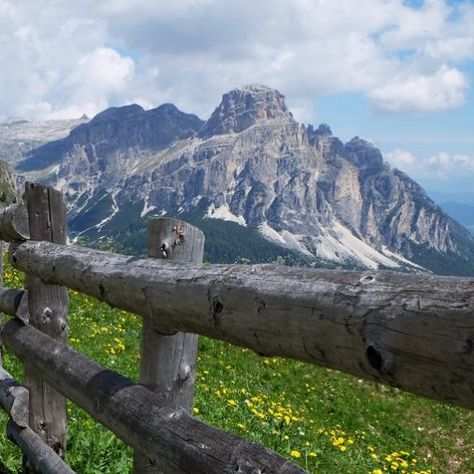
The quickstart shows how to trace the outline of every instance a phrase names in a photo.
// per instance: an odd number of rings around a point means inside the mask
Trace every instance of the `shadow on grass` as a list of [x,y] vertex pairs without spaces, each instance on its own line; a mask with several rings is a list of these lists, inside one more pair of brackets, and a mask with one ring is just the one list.
[[0,474],[13,474],[12,471],[10,471],[0,460]]

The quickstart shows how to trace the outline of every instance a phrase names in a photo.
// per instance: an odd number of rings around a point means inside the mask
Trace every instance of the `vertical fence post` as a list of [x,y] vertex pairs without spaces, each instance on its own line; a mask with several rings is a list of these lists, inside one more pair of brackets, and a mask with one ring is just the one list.
[[[179,333],[172,335],[164,335],[159,333],[149,319],[143,319],[141,351],[140,382],[147,386],[160,395],[164,405],[185,409],[191,411],[193,402],[197,348],[197,334]],[[159,258],[182,262],[202,263],[204,246],[204,234],[197,228],[185,222],[170,218],[151,219],[149,226],[149,257]],[[153,464],[147,457],[136,451],[134,458],[134,474],[170,473],[175,472],[173,468],[159,461],[159,465]]]
[[[63,396],[35,374],[35,370],[25,364],[24,377],[24,383],[30,393],[30,427],[57,453],[63,458],[65,457],[67,418],[66,417],[66,401]],[[25,195],[29,223],[30,239],[38,241],[48,241],[61,244],[66,244],[66,207],[62,197],[62,193],[53,189],[39,184],[27,183]],[[54,285],[46,285],[39,278],[26,274],[25,286],[28,291],[28,300],[30,324],[53,338],[63,341],[67,340],[68,293],[66,288]],[[26,464],[25,470],[30,473],[30,468]]]

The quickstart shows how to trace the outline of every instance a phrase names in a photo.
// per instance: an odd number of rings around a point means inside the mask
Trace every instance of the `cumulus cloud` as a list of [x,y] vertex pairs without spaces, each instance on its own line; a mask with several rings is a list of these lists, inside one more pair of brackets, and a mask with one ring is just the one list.
[[386,154],[385,157],[390,164],[395,167],[418,179],[432,179],[444,181],[454,180],[458,178],[465,178],[471,174],[474,180],[474,156],[459,154],[450,154],[443,152],[434,155],[423,157],[418,157],[407,151],[401,150],[396,150]]
[[469,1],[455,3],[444,0],[425,0],[419,8],[410,7],[404,0],[296,0],[289,2],[282,0],[185,0],[173,2],[166,0],[85,0],[81,2],[34,0],[0,0],[0,84],[0,115],[19,113],[30,115],[56,117],[83,112],[92,113],[108,105],[137,101],[144,104],[156,105],[164,101],[172,101],[184,109],[207,117],[225,90],[250,82],[261,82],[277,88],[287,95],[290,107],[294,106],[298,119],[310,117],[316,100],[326,95],[353,92],[364,94],[377,109],[392,112],[427,112],[452,109],[463,104],[469,85],[464,68],[464,62],[474,60],[474,5]]
[[379,87],[372,90],[368,95],[378,109],[390,112],[410,112],[431,111],[455,109],[464,103],[468,82],[466,76],[456,69],[444,65],[432,75],[423,74],[397,75]]
[[107,24],[102,18],[86,16],[84,11],[66,2],[49,2],[45,0],[18,2],[0,0],[0,83],[2,87],[0,94],[0,115],[23,115],[29,118],[51,118],[76,116],[85,113],[95,113],[115,99],[119,101],[126,100],[128,89],[134,75],[133,60],[112,47],[108,47]]

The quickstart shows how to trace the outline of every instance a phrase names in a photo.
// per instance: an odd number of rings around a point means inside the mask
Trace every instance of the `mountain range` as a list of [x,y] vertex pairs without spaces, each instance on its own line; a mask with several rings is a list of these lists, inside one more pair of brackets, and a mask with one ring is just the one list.
[[404,173],[389,166],[378,149],[366,140],[356,137],[345,144],[334,135],[328,125],[313,126],[298,123],[288,109],[281,93],[265,86],[250,85],[227,92],[207,122],[168,103],[147,111],[138,105],[110,108],[89,120],[84,117],[75,122],[56,123],[56,134],[41,140],[41,133],[25,145],[21,130],[33,126],[20,122],[0,125],[0,157],[8,159],[25,179],[44,182],[64,191],[68,204],[72,237],[103,244],[110,240],[127,250],[140,253],[146,248],[144,233],[147,219],[154,216],[179,216],[202,227],[208,238],[207,253],[209,260],[235,261],[244,259],[269,261],[281,256],[286,262],[354,268],[382,268],[474,276],[474,239],[468,231],[433,202],[419,185]]

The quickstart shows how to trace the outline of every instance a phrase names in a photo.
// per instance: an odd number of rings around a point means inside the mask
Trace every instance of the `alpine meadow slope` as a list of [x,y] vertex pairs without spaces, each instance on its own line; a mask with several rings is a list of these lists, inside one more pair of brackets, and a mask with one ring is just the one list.
[[[170,103],[147,111],[137,105],[111,108],[73,129],[69,135],[28,151],[16,163],[17,171],[28,179],[42,182],[63,190],[69,203],[70,228],[74,238],[85,238],[98,244],[111,240],[120,248],[139,253],[144,252],[146,220],[153,216],[180,216],[214,233],[207,247],[207,257],[211,260],[233,261],[244,258],[265,262],[282,255],[286,262],[359,268],[421,271],[425,269],[443,274],[474,275],[474,240],[470,232],[451,218],[431,200],[420,186],[404,173],[389,166],[378,149],[366,140],[356,137],[345,144],[333,135],[328,125],[323,124],[316,128],[295,121],[280,92],[262,85],[249,85],[224,94],[221,102],[207,121],[180,111]],[[218,219],[223,233],[238,250],[221,255],[214,249],[223,242],[213,224]],[[255,247],[263,248],[262,241],[271,250],[260,260]]]

